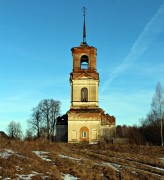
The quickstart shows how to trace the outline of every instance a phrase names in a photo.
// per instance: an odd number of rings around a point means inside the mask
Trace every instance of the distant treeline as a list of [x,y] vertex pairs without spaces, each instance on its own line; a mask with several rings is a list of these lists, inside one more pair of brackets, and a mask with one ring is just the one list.
[[163,147],[164,126],[164,89],[159,82],[156,87],[155,93],[152,99],[151,108],[150,112],[147,114],[146,118],[141,119],[140,126],[127,126],[125,125],[121,126],[117,126],[116,131],[117,137],[120,138],[127,138],[131,139],[137,144],[141,144],[158,145],[162,145]]

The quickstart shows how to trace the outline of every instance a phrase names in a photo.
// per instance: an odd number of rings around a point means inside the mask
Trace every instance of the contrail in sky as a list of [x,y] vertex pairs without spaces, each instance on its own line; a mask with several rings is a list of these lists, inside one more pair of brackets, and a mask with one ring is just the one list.
[[164,4],[162,4],[155,15],[152,18],[145,27],[144,29],[136,41],[133,45],[129,53],[124,59],[120,65],[119,65],[111,75],[108,80],[104,83],[101,90],[100,89],[100,94],[104,92],[108,87],[111,82],[122,72],[127,68],[143,54],[145,50],[147,50],[160,33],[164,31]]

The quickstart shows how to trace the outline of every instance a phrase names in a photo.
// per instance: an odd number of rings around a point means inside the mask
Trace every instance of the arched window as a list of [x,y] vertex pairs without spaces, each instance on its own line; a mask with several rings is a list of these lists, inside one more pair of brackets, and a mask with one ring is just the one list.
[[82,88],[81,91],[81,101],[83,102],[87,102],[88,100],[88,89],[86,88]]
[[80,128],[80,141],[89,141],[89,129],[86,127],[84,126]]
[[84,55],[81,57],[81,69],[88,69],[88,56]]

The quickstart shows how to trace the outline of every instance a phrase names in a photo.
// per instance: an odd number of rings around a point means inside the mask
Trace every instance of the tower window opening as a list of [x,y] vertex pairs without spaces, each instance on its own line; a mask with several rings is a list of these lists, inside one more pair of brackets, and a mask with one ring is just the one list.
[[81,101],[84,102],[88,102],[88,89],[86,88],[82,88],[81,91]]
[[81,57],[81,69],[88,69],[88,56],[84,55]]

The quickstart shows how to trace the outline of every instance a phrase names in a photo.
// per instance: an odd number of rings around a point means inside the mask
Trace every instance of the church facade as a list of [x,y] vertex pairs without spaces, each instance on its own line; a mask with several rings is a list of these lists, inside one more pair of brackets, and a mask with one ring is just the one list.
[[98,93],[99,81],[99,74],[96,69],[97,55],[97,50],[94,46],[89,46],[86,42],[86,38],[85,15],[85,11],[84,13],[83,39],[83,41],[79,47],[74,47],[71,49],[72,53],[73,63],[73,69],[70,75],[71,99],[71,105],[70,109],[67,113],[68,117],[68,143],[77,143],[85,141],[91,143],[95,143],[101,140],[102,138],[106,140],[112,140],[115,136],[115,117],[108,114],[105,114],[104,110],[99,107]]

